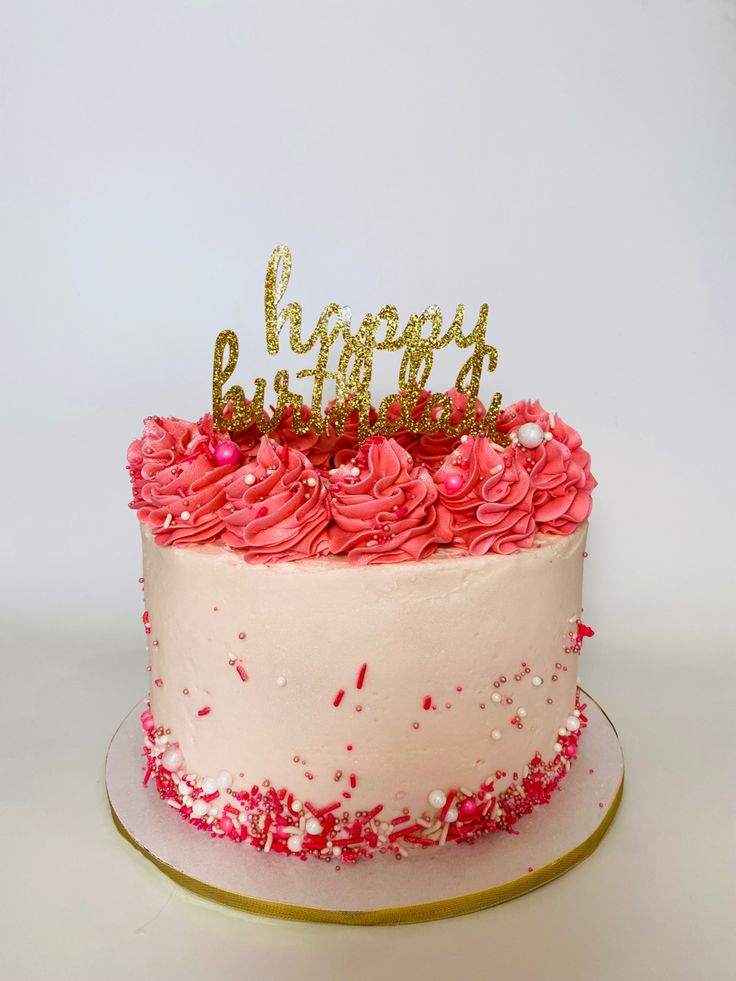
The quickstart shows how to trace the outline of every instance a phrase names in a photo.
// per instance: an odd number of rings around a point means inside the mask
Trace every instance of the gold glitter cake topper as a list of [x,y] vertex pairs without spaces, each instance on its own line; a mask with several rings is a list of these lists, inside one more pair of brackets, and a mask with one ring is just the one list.
[[[495,431],[502,398],[500,393],[493,394],[487,414],[478,417],[475,410],[483,372],[497,369],[497,350],[486,342],[488,304],[482,304],[475,327],[467,334],[463,333],[464,305],[458,303],[452,322],[444,332],[441,308],[433,304],[420,313],[412,313],[401,333],[397,308],[386,304],[375,314],[368,313],[353,333],[350,308],[331,303],[325,306],[312,333],[305,339],[302,334],[302,307],[293,300],[281,307],[291,274],[292,256],[287,246],[275,247],[268,264],[265,282],[265,323],[267,350],[270,355],[278,355],[280,336],[287,324],[290,348],[297,355],[317,350],[316,366],[296,372],[297,379],[312,378],[311,412],[303,413],[304,398],[291,390],[288,370],[276,371],[273,386],[278,400],[270,416],[264,410],[266,379],[256,378],[253,398],[248,400],[242,387],[236,384],[223,391],[237,364],[239,349],[237,334],[229,329],[221,332],[216,339],[213,368],[213,417],[215,428],[235,432],[254,424],[263,434],[276,429],[287,406],[293,406],[292,426],[296,434],[323,434],[329,426],[342,435],[348,417],[357,409],[359,441],[373,435],[389,436],[400,429],[426,434],[441,433],[453,436],[485,434],[499,445],[506,445],[509,437]],[[453,403],[449,395],[434,393],[423,397],[433,365],[434,352],[454,343],[459,349],[471,352],[458,372],[454,388],[468,399],[461,421],[452,425]],[[396,391],[383,399],[374,418],[370,389],[375,351],[402,352]],[[334,383],[335,401],[328,414],[322,412],[327,381]],[[336,344],[342,344],[336,369],[328,369],[330,352]]]

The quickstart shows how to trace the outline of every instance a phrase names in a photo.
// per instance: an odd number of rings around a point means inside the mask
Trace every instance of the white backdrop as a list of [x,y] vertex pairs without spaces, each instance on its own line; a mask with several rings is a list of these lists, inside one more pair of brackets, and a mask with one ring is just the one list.
[[[127,511],[126,447],[149,412],[195,417],[209,407],[212,346],[218,329],[233,327],[241,338],[240,382],[298,362],[265,356],[262,305],[264,266],[274,244],[287,242],[296,260],[289,290],[312,321],[327,300],[350,304],[356,316],[392,301],[404,315],[429,303],[491,305],[491,338],[500,351],[499,369],[484,385],[511,400],[535,396],[582,431],[598,479],[586,571],[586,618],[599,632],[583,671],[636,750],[629,766],[647,824],[632,824],[609,875],[625,866],[633,838],[646,852],[655,825],[688,871],[659,855],[661,896],[694,879],[722,898],[706,918],[700,893],[698,944],[709,946],[713,979],[725,976],[711,937],[734,895],[706,878],[734,854],[727,844],[717,859],[695,835],[686,838],[675,813],[691,810],[671,786],[648,794],[662,758],[644,744],[658,728],[661,753],[669,753],[693,718],[699,726],[686,742],[714,767],[700,778],[703,794],[720,793],[723,777],[710,748],[731,740],[734,456],[732,445],[736,233],[736,4],[731,0],[619,2],[290,2],[23,2],[0,3],[0,256],[3,380],[2,585],[8,740],[33,720],[38,744],[23,739],[3,768],[35,767],[29,786],[2,791],[14,822],[9,863],[21,882],[8,915],[36,906],[57,917],[53,896],[39,901],[40,866],[29,880],[21,858],[37,809],[50,813],[61,768],[80,787],[96,772],[107,735],[143,688],[136,518]],[[143,871],[109,839],[99,779],[84,805],[97,837],[78,846],[96,869],[112,867],[109,897],[136,924],[138,887],[154,912],[172,888]],[[80,940],[91,976],[124,939],[102,916],[95,889],[78,886],[66,910],[94,920],[97,940]],[[617,924],[596,939],[600,971],[644,977],[649,960],[619,962]],[[491,913],[482,925],[548,922],[555,896]],[[190,907],[176,892],[177,915],[208,926],[225,953],[235,941],[221,912]],[[279,948],[263,947],[286,972],[290,952],[310,953],[310,937],[256,924]],[[455,942],[445,924],[418,942],[430,973]],[[71,965],[73,927],[59,924],[47,947]],[[42,781],[34,748],[53,744],[62,723],[71,742],[47,753]],[[203,950],[171,920],[171,940],[197,960]],[[446,355],[435,368],[434,387],[451,384],[454,362]],[[156,933],[127,966],[157,961]],[[459,926],[470,961],[483,947],[468,934],[470,917]],[[691,922],[684,906],[668,916],[673,927]],[[708,835],[726,821],[724,797]],[[22,962],[32,978],[44,973],[33,959]],[[589,960],[570,967],[590,979]]]

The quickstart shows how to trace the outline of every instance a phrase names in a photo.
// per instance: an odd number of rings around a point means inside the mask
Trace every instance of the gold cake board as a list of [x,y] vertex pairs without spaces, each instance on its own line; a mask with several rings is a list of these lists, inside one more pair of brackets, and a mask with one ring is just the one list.
[[259,852],[249,846],[214,838],[190,826],[160,800],[153,786],[142,787],[143,737],[139,717],[145,702],[139,703],[120,725],[109,746],[106,764],[106,787],[114,824],[123,837],[176,883],[197,895],[245,912],[293,920],[361,925],[393,925],[447,918],[484,909],[523,895],[557,878],[587,858],[602,840],[614,818],[623,794],[624,772],[622,752],[615,729],[602,708],[583,691],[588,723],[575,763],[548,805],[541,806],[518,823],[519,835],[491,834],[472,845],[449,845],[419,852],[399,861],[387,854],[352,865],[305,861]]

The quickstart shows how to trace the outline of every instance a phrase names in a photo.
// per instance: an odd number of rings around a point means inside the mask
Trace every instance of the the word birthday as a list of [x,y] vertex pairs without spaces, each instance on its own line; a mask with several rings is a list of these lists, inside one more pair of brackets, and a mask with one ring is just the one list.
[[[484,371],[493,372],[497,366],[497,350],[486,342],[488,305],[482,304],[474,329],[464,334],[464,306],[458,303],[452,323],[444,330],[441,308],[433,304],[410,316],[402,332],[396,307],[385,305],[376,314],[368,313],[354,332],[350,308],[331,303],[324,308],[313,331],[305,338],[302,333],[302,307],[295,300],[282,305],[291,273],[292,261],[290,250],[282,245],[272,251],[265,277],[265,329],[268,354],[278,355],[280,336],[288,323],[290,350],[299,355],[316,350],[316,365],[296,372],[297,379],[312,378],[311,410],[305,413],[303,396],[292,391],[288,370],[277,370],[272,384],[278,400],[269,415],[265,410],[266,380],[257,377],[252,400],[238,384],[224,390],[237,365],[239,348],[237,335],[231,330],[222,331],[216,339],[213,369],[213,417],[216,428],[239,432],[253,424],[264,434],[276,429],[287,406],[293,406],[292,426],[296,433],[323,433],[330,427],[342,435],[348,417],[357,410],[359,441],[374,435],[389,436],[401,428],[416,433],[485,434],[498,444],[506,445],[509,438],[495,429],[503,395],[495,393],[485,414],[478,414],[476,404]],[[447,394],[426,393],[435,353],[451,344],[470,352],[457,374],[454,388],[468,399],[461,420],[452,422],[453,402]],[[375,413],[370,390],[374,358],[375,351],[402,352],[396,391],[384,398]],[[334,384],[335,400],[324,413],[325,384]],[[339,351],[337,367],[329,371],[330,352]]]

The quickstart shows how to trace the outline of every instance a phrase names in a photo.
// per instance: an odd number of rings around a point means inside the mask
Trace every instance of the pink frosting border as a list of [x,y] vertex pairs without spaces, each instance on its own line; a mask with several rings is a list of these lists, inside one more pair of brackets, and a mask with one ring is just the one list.
[[[344,434],[295,436],[289,418],[268,437],[254,429],[232,434],[214,431],[210,414],[195,423],[171,417],[148,417],[141,437],[130,445],[127,456],[133,496],[130,506],[150,526],[157,544],[182,546],[216,542],[252,563],[291,561],[333,554],[359,565],[420,560],[448,546],[472,554],[510,554],[533,546],[536,535],[569,535],[589,517],[596,480],[590,472],[590,458],[577,431],[535,401],[517,402],[500,412],[498,429],[512,437],[509,447],[499,447],[483,436],[425,437],[399,430],[392,438],[373,437],[360,447],[357,442],[357,419],[349,418]],[[461,396],[452,390],[448,394],[461,410]]]

